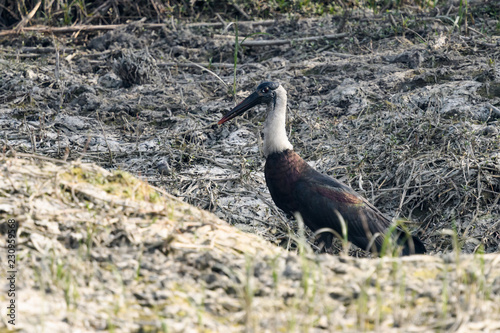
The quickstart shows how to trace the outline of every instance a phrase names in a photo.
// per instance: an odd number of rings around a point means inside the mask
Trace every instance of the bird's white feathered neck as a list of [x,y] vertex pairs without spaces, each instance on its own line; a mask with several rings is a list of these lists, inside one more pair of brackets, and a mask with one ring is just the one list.
[[276,95],[275,99],[268,104],[268,112],[264,127],[264,137],[263,152],[266,157],[273,153],[281,152],[293,148],[287,137],[286,130],[286,118],[287,94],[284,88],[280,85],[275,91]]

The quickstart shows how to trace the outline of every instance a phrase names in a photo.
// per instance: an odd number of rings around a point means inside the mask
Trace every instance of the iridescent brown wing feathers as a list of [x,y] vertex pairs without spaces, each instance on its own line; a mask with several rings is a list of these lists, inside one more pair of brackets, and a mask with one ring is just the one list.
[[[338,236],[342,237],[342,227],[339,214],[346,223],[348,239],[360,248],[380,252],[384,237],[393,223],[368,201],[351,188],[339,181],[318,172],[311,167],[293,151],[289,150],[283,152],[270,155],[267,160],[265,169],[266,181],[274,202],[280,208],[290,214],[299,212],[307,226],[314,231],[325,228],[333,229]],[[406,234],[399,228],[395,228],[397,241],[404,246],[403,254],[414,252],[421,253],[425,252],[425,246],[416,238]],[[322,234],[321,238],[325,243],[326,250],[331,246],[332,234]],[[413,243],[409,243],[407,239],[412,239]],[[409,250],[415,247],[415,251]]]
[[[391,222],[366,200],[346,185],[334,179],[320,173],[311,168],[303,174],[300,180],[296,182],[294,192],[299,203],[299,211],[304,217],[306,224],[310,223],[314,223],[317,228],[332,228],[338,235],[342,235],[342,227],[339,215],[342,217],[347,227],[347,233],[349,241],[361,248],[366,249],[372,244],[372,237],[376,237],[373,241],[378,251],[381,247],[384,240],[380,237],[384,235]],[[318,221],[321,221],[321,226],[318,225]]]
[[[385,238],[393,223],[368,201],[346,185],[309,167],[295,184],[294,191],[299,206],[298,211],[302,213],[306,224],[310,224],[313,231],[322,228],[331,228],[342,237],[342,228],[339,215],[342,217],[347,227],[348,240],[363,249],[380,252]],[[394,227],[392,237],[399,245],[403,247],[402,254],[407,255],[415,253],[425,253],[426,249],[422,242],[416,237],[404,231],[399,227]]]

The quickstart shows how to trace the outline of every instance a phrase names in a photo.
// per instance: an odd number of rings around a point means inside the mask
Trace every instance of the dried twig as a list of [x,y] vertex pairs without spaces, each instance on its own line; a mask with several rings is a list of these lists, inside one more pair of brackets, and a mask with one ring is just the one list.
[[30,21],[38,10],[42,2],[42,0],[38,0],[38,1],[34,7],[28,14],[27,16],[23,17],[23,18],[16,26],[13,30],[18,32],[22,30],[26,24]]
[[101,121],[98,112],[96,112],[96,117],[99,124],[105,141],[108,149],[109,155],[109,163],[113,163],[113,153],[107,139],[107,136]]
[[237,2],[234,2],[230,4],[244,17],[248,20],[250,20],[251,19],[249,15],[237,4],[235,3]]
[[[180,62],[169,62],[165,63],[159,63],[158,66],[161,67],[179,67],[198,68],[203,67],[204,70],[211,67],[215,68],[232,69],[234,68],[234,64],[226,63],[198,63],[188,62],[184,63]],[[256,63],[246,63],[237,65],[237,68],[248,67],[253,67],[257,69],[262,69],[265,67]]]
[[47,54],[51,54],[57,52],[55,51],[62,53],[72,53],[78,51],[77,49],[73,48],[65,48],[45,47],[23,47],[18,50],[22,53],[32,53]]
[[284,45],[301,42],[305,42],[318,41],[326,39],[338,39],[343,38],[349,36],[349,33],[342,33],[338,34],[333,34],[318,36],[307,37],[292,39],[286,39],[264,40],[246,40],[239,45],[245,46],[256,47],[276,45]]
[[[36,26],[23,28],[23,32],[34,32],[54,34],[61,34],[79,32],[84,31],[88,32],[97,31],[108,31],[126,27],[130,24],[111,24],[109,25],[78,25],[63,27],[56,27]],[[259,25],[266,26],[271,25],[277,22],[276,20],[264,20],[262,21],[242,21],[237,23],[241,25]],[[184,25],[189,28],[193,27],[211,27],[216,28],[223,27],[223,23],[218,22],[212,23],[192,23]],[[162,23],[147,23],[141,25],[142,28],[147,29],[161,29],[169,26]],[[0,37],[19,34],[19,30],[13,29],[0,32]]]

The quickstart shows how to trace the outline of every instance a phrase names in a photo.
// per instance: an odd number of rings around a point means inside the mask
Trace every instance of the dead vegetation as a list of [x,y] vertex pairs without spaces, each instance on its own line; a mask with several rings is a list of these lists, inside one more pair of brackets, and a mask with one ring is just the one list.
[[[352,9],[349,20],[340,16],[243,23],[217,26],[199,23],[189,25],[167,24],[150,29],[140,21],[89,39],[82,47],[66,43],[64,38],[51,39],[35,33],[4,40],[4,54],[12,60],[3,62],[2,101],[10,104],[5,113],[16,120],[4,119],[6,129],[16,132],[4,143],[26,152],[42,152],[56,158],[81,158],[113,168],[119,167],[144,176],[151,182],[199,207],[213,211],[231,223],[288,247],[292,246],[289,235],[296,229],[271,203],[262,175],[263,160],[259,149],[261,116],[256,112],[235,124],[219,127],[214,124],[234,103],[261,81],[271,79],[281,81],[289,92],[290,113],[289,122],[291,140],[298,152],[318,169],[342,180],[364,194],[388,215],[413,221],[412,227],[421,234],[431,252],[450,251],[453,238],[442,234],[442,230],[457,231],[461,249],[468,253],[477,251],[496,252],[500,241],[498,218],[499,186],[499,90],[497,34],[499,22],[489,18],[497,7],[469,7],[469,15],[475,14],[475,25],[458,26],[441,17],[439,8],[395,21],[388,16]],[[27,40],[32,44],[47,43],[53,46],[12,48]],[[461,19],[459,7],[448,10],[447,17]],[[48,66],[21,60],[26,57],[44,60]],[[236,34],[239,47],[235,57]]]
[[258,236],[237,230],[208,212],[197,209],[122,171],[110,172],[94,165],[62,162],[18,153],[17,158],[0,158],[1,218],[15,218],[20,225],[18,235],[18,298],[20,318],[15,328],[27,332],[42,330],[53,332],[110,330],[115,331],[158,331],[179,332],[196,331],[231,332],[382,331],[386,332],[434,330],[479,332],[500,330],[500,268],[498,255],[460,255],[458,251],[445,256],[416,256],[408,258],[359,259],[346,256],[316,255],[306,246],[300,255],[272,245]]
[[[500,251],[500,98],[498,5],[495,1],[469,2],[466,8],[455,2],[444,7],[375,4],[310,18],[282,15],[275,8],[270,12],[275,20],[253,21],[256,14],[242,3],[240,7],[251,19],[246,22],[232,23],[236,7],[228,5],[214,16],[203,10],[198,19],[210,17],[211,21],[153,23],[154,19],[115,26],[116,30],[99,33],[88,23],[125,23],[125,17],[73,16],[78,26],[50,30],[36,26],[14,31],[1,31],[0,140],[4,155],[2,174],[18,174],[26,186],[1,177],[0,216],[20,218],[26,243],[20,259],[31,265],[23,274],[41,277],[27,281],[26,289],[37,291],[29,306],[50,299],[54,305],[45,313],[66,308],[51,324],[62,332],[70,325],[82,325],[83,312],[100,303],[86,329],[157,330],[269,331],[348,330],[496,330],[499,326],[490,314],[498,313],[498,273],[493,266],[497,257],[482,255]],[[275,208],[266,189],[260,147],[263,112],[258,109],[228,126],[216,126],[217,120],[263,80],[279,80],[289,92],[289,136],[296,151],[316,168],[349,184],[391,217],[402,219],[424,240],[431,256],[446,253],[443,258],[361,260],[308,255],[299,258],[256,240],[262,238],[288,250],[297,248],[296,224]],[[92,162],[111,170],[124,170],[258,237],[244,235],[212,221],[212,217],[176,201],[167,204],[163,191],[147,189],[144,183],[88,166],[64,164],[60,167],[11,159],[29,153],[66,161]],[[234,234],[242,244],[260,244],[255,253],[218,241]],[[87,192],[74,187],[73,181],[98,187]],[[73,170],[89,167],[89,178]],[[173,207],[175,217],[155,204]],[[380,305],[381,299],[395,300],[388,308]],[[28,23],[44,23],[35,14]],[[352,249],[352,256],[367,256]],[[209,232],[221,229],[220,237]],[[86,274],[73,273],[84,267]]]

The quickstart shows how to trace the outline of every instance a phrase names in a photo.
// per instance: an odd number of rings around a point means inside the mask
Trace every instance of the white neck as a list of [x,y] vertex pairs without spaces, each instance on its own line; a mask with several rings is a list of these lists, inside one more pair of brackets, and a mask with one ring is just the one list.
[[276,103],[271,102],[268,106],[268,112],[264,127],[264,145],[263,150],[266,157],[273,153],[284,151],[288,149],[293,149],[293,147],[288,140],[286,133],[286,117],[287,97],[285,89],[281,85],[275,90],[276,94]]

